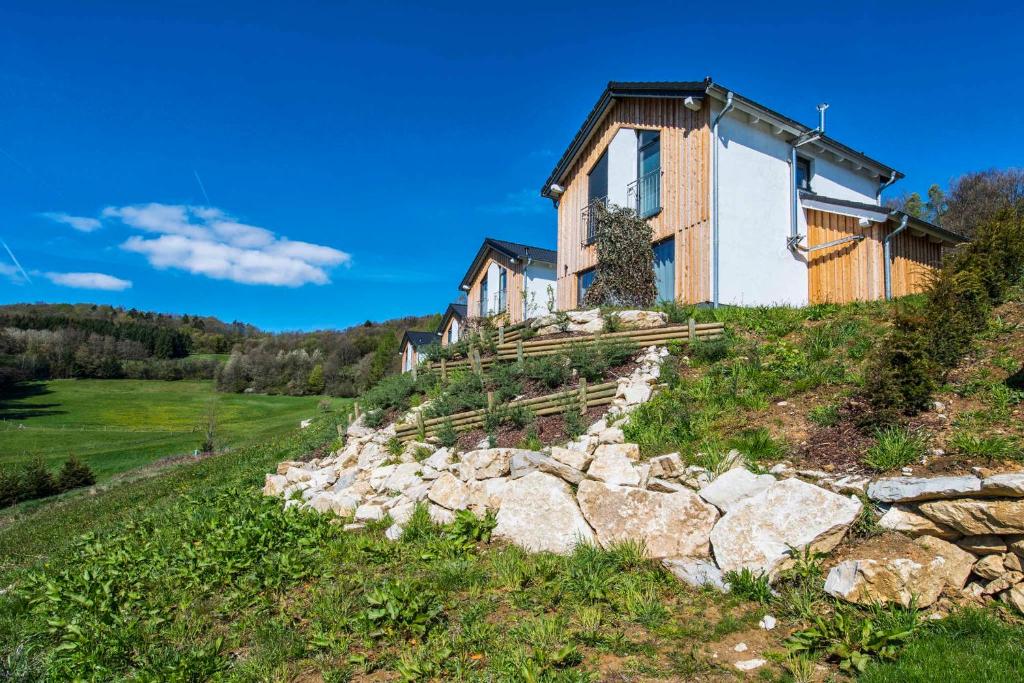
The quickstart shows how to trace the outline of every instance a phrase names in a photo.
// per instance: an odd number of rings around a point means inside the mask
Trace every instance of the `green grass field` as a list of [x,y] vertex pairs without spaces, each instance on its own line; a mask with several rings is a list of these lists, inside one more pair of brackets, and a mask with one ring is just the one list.
[[282,433],[317,412],[321,397],[273,396],[217,393],[210,381],[88,380],[59,380],[31,385],[16,396],[0,403],[0,466],[18,464],[40,454],[55,470],[73,452],[90,465],[101,482],[114,474],[142,466],[166,456],[188,454],[200,445],[211,404],[215,406],[218,447],[232,447]]

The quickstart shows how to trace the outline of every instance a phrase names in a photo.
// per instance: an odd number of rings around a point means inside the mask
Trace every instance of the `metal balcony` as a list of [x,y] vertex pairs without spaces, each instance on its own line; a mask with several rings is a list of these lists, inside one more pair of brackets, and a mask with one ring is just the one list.
[[627,206],[632,209],[642,218],[648,218],[661,211],[660,190],[661,169],[657,169],[642,176],[627,186]]

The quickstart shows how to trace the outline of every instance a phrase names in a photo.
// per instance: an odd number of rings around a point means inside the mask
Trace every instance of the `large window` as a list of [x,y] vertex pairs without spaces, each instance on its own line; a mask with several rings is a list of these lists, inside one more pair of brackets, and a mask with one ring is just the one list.
[[807,158],[798,156],[796,167],[796,185],[798,189],[810,191],[811,171],[811,161]]
[[488,317],[488,280],[486,274],[485,274],[481,282],[480,287],[479,314],[480,317]]
[[629,204],[642,217],[646,218],[654,215],[661,210],[660,196],[660,179],[661,175],[660,160],[660,131],[640,130],[638,134],[637,179],[628,189]]
[[499,267],[499,285],[497,310],[499,313],[504,312],[507,308],[507,269],[503,267]]
[[602,201],[608,196],[608,154],[606,150],[588,174],[588,203],[598,200]]
[[587,292],[592,285],[595,277],[596,272],[593,268],[579,273],[577,277],[578,281],[578,295],[577,306],[582,305]]

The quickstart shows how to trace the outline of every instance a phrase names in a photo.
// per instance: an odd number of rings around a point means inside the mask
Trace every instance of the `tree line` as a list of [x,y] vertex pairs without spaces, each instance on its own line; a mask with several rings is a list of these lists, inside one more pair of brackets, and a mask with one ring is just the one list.
[[945,189],[938,184],[932,184],[924,197],[915,191],[886,201],[889,207],[901,210],[913,216],[951,230],[969,238],[973,238],[978,226],[989,224],[1005,211],[1019,206],[1024,199],[1024,168],[990,169],[966,174],[952,180]]

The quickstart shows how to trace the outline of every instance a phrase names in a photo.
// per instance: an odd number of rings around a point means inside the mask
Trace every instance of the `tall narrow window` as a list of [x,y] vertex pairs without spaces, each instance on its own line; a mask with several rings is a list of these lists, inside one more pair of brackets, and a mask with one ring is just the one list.
[[661,210],[660,193],[660,179],[661,175],[660,160],[660,131],[640,130],[638,134],[638,157],[637,180],[628,192],[633,207],[641,217],[649,217]]
[[811,162],[807,158],[798,156],[796,167],[796,184],[798,189],[803,190],[810,191],[811,169]]
[[596,213],[593,207],[597,204],[606,204],[608,192],[608,153],[606,150],[588,173],[588,201],[582,212],[583,232],[583,244],[592,244],[596,238]]
[[593,269],[589,269],[578,274],[578,295],[577,306],[582,305],[587,292],[592,285],[595,277],[596,271]]
[[488,313],[488,279],[485,273],[480,285],[480,290],[479,313],[480,317],[487,317]]
[[497,310],[499,313],[504,312],[507,308],[507,269],[503,267],[499,269],[499,282],[498,303]]

